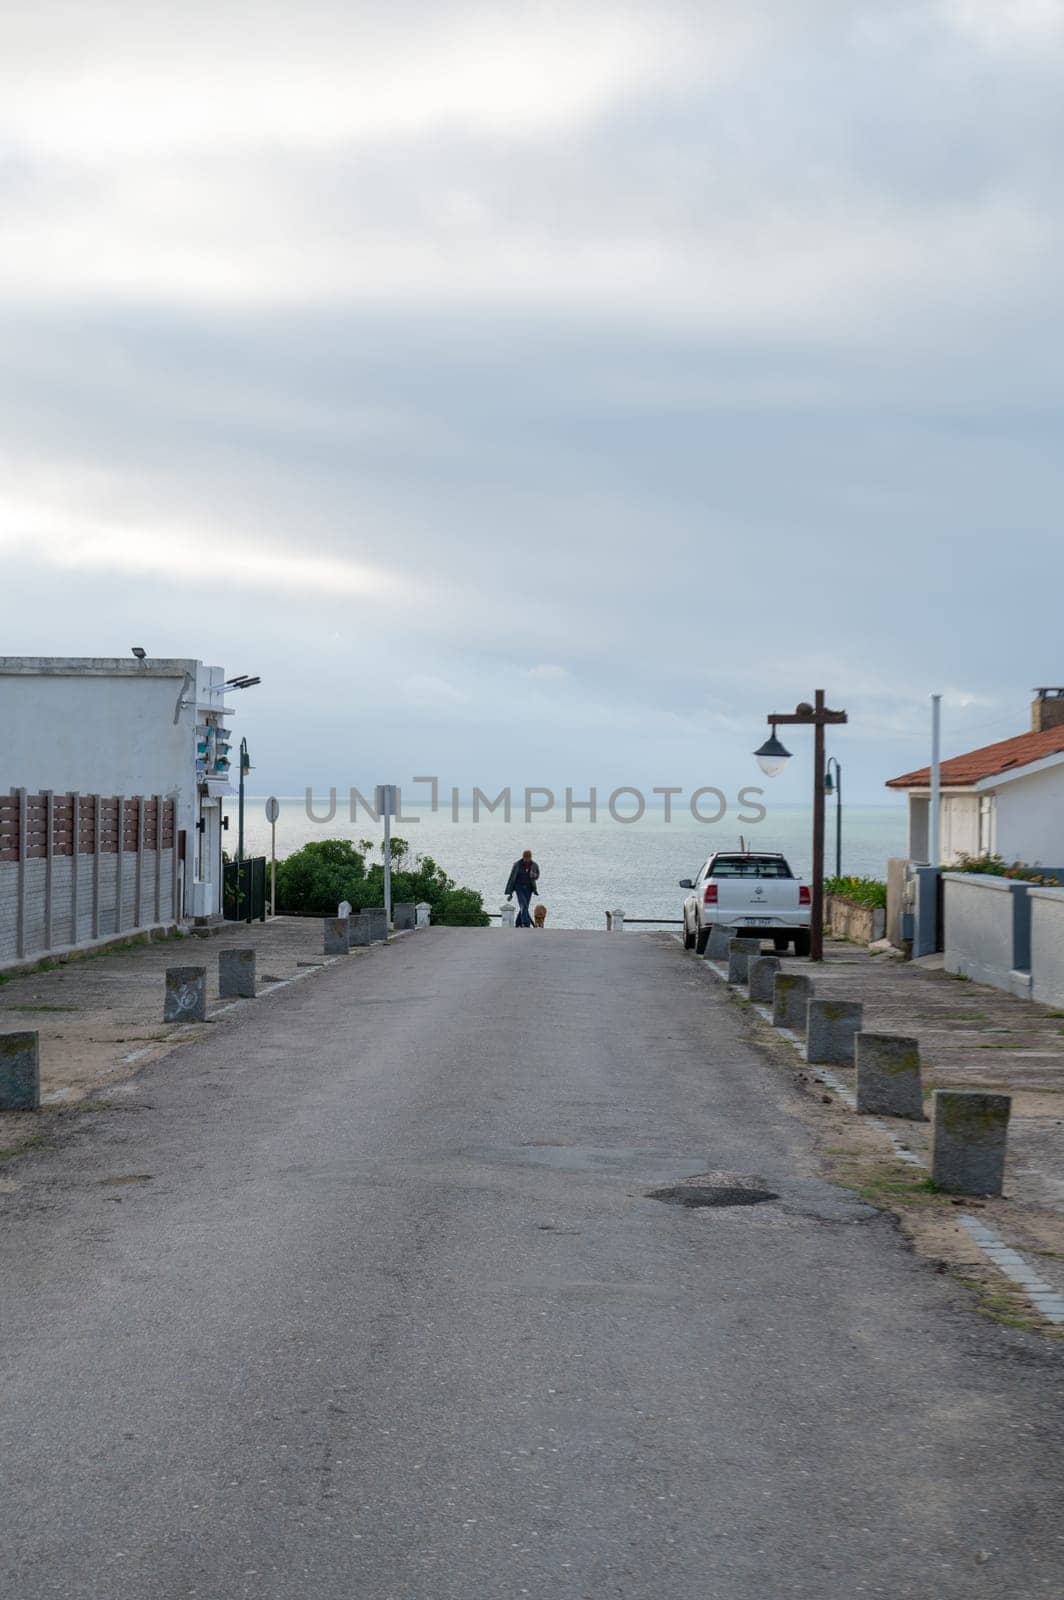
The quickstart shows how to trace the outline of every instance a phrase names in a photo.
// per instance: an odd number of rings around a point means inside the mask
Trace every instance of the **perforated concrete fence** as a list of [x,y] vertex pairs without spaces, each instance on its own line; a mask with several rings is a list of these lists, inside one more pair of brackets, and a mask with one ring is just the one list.
[[163,796],[136,797],[41,793],[31,795],[20,789],[0,796],[0,966],[79,947],[102,939],[173,922],[178,899],[174,799]]

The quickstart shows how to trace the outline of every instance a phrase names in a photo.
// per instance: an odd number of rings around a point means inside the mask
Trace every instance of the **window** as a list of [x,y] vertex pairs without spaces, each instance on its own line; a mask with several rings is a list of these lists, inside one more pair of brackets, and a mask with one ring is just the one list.
[[717,857],[708,875],[714,878],[770,879],[790,879],[792,875],[786,861],[779,857]]

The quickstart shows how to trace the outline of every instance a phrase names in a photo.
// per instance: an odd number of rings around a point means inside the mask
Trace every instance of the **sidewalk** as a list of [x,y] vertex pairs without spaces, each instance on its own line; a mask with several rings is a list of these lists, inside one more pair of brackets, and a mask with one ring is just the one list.
[[[163,1023],[164,969],[197,964],[207,967],[208,1018],[248,1002],[221,1001],[218,990],[218,953],[224,948],[255,947],[258,996],[270,993],[338,958],[323,958],[322,919],[279,917],[264,923],[226,923],[216,935],[175,937],[82,956],[46,971],[15,974],[0,981],[0,1031],[36,1030],[40,1037],[41,1089],[43,1106],[71,1105],[212,1028],[213,1023]],[[37,1125],[33,1114],[5,1114],[0,1125],[0,1144],[11,1145]]]
[[[905,962],[839,941],[829,941],[821,968],[807,967],[819,998],[862,1001],[864,1029],[912,1036],[919,1039],[927,1113],[933,1089],[950,1087],[1004,1092],[1012,1097],[1004,1197],[986,1204],[986,1217],[1008,1234],[1010,1242],[1037,1258],[1039,1270],[1055,1289],[1064,1293],[1064,1013],[949,974],[937,967]],[[897,1139],[930,1164],[930,1124],[882,1118]],[[852,1091],[855,1086],[855,1070],[833,1066],[830,1073]],[[821,1075],[818,1067],[805,1068],[814,1082]]]

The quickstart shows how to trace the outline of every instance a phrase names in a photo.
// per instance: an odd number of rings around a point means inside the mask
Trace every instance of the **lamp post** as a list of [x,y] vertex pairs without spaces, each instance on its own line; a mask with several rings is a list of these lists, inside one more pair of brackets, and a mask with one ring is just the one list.
[[238,818],[238,837],[237,856],[238,866],[242,869],[244,857],[245,778],[250,769],[250,762],[246,737],[241,739],[239,755]]
[[[842,860],[841,847],[842,784],[841,779],[841,767],[837,758],[832,756],[827,759],[824,783],[824,791],[827,796],[834,793],[836,801],[836,854],[835,875],[837,879],[842,877],[841,864]],[[834,781],[833,781],[831,768],[834,767]]]
[[819,689],[815,692],[815,704],[800,702],[792,714],[772,713],[767,719],[773,732],[755,754],[762,769],[768,776],[776,776],[791,756],[776,735],[777,724],[814,726],[813,857],[810,932],[810,960],[823,961],[824,898],[823,893],[824,865],[825,776],[824,730],[827,725],[847,723],[846,711],[833,711],[826,707],[824,691]]

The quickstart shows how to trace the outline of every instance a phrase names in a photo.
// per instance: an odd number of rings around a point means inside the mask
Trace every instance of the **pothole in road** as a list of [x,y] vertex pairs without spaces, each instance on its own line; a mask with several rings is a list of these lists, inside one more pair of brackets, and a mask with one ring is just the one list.
[[767,1188],[763,1179],[754,1175],[714,1172],[695,1175],[681,1180],[675,1184],[647,1191],[647,1197],[666,1203],[691,1208],[722,1208],[754,1205],[778,1199],[778,1195]]

